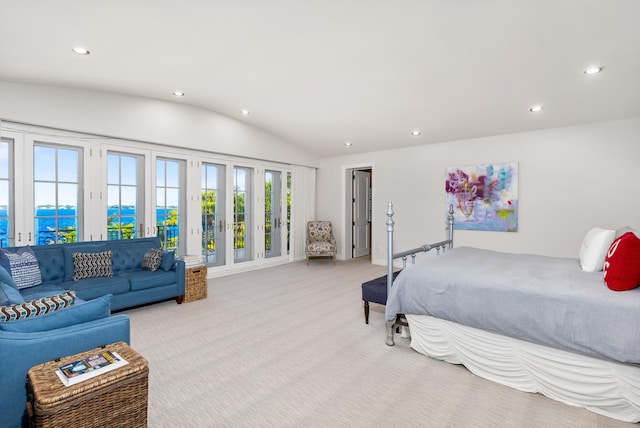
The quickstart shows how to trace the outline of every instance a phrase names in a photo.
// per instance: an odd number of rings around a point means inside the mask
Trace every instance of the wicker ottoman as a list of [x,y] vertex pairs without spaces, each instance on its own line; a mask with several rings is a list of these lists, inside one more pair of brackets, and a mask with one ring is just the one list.
[[191,302],[196,300],[205,299],[207,296],[207,266],[196,266],[185,269],[185,293],[184,302]]
[[[32,367],[27,374],[27,383],[29,400],[27,404],[31,427],[62,427],[66,428],[113,427],[147,427],[148,362],[124,342],[119,342],[110,345],[45,363]],[[56,369],[63,365],[98,353],[104,349],[117,352],[127,361],[127,365],[99,375],[66,388],[56,374]]]

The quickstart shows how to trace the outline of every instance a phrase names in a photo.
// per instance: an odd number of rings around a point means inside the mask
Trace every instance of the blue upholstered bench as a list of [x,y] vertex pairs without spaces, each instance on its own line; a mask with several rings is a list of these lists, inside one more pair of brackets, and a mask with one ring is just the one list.
[[[369,302],[386,305],[387,295],[387,274],[378,278],[362,283],[362,299],[364,303],[364,307],[365,323],[368,324],[369,314]],[[400,271],[392,273],[394,281]]]

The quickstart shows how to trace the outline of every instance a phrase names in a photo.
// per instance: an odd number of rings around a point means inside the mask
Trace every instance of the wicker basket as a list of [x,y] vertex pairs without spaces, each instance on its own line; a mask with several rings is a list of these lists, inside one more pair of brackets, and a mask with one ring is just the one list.
[[196,300],[205,299],[207,296],[207,266],[197,266],[186,269],[185,288],[185,295],[184,302],[191,302]]
[[[56,428],[123,427],[147,427],[148,362],[123,341],[110,345],[35,366],[30,369],[27,377],[29,401],[27,405],[30,427]],[[127,365],[70,386],[66,387],[55,373],[57,368],[67,363],[99,353],[105,349],[116,352],[128,361]]]

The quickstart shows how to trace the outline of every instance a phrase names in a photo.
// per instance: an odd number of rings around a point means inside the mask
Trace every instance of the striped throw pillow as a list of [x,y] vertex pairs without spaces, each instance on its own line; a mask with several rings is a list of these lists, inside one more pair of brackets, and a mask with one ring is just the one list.
[[75,291],[68,290],[61,294],[40,298],[25,302],[0,307],[0,322],[5,322],[42,315],[73,305],[76,299]]
[[73,280],[76,281],[83,279],[95,277],[110,277],[113,275],[112,266],[112,254],[111,249],[107,251],[94,253],[72,253],[74,268]]

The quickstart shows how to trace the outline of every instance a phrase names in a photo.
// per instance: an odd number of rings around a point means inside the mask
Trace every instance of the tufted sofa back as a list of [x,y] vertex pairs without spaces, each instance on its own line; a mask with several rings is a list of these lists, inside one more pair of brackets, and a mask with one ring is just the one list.
[[[119,273],[140,270],[143,257],[148,249],[162,247],[158,237],[123,240],[79,242],[74,243],[31,246],[39,263],[43,281],[49,283],[59,283],[71,280],[73,276],[73,265],[72,252],[89,252],[93,253],[111,250],[112,254],[112,266],[114,276]],[[7,250],[14,251],[19,247],[14,247]]]

